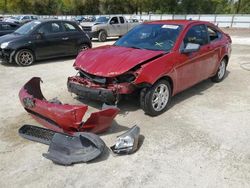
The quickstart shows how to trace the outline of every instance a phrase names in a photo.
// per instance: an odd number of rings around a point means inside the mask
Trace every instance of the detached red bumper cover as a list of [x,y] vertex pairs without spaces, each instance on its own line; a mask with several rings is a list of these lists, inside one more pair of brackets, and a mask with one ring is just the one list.
[[40,86],[41,78],[37,77],[33,77],[32,79],[25,84],[22,88],[19,93],[19,98],[23,106],[28,113],[36,120],[41,124],[46,127],[55,131],[70,133],[77,132],[87,131],[95,133],[100,133],[106,131],[111,125],[113,120],[118,113],[119,109],[115,107],[107,107],[97,112],[92,113],[85,123],[81,121],[86,112],[89,106],[83,105],[76,105],[62,104],[60,101],[56,100],[47,101],[43,95],[41,91]]

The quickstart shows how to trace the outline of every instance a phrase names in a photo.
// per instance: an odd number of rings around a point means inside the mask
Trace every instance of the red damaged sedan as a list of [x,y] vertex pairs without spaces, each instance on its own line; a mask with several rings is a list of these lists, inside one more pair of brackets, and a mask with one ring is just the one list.
[[231,38],[217,27],[209,22],[184,20],[171,20],[167,21],[155,21],[142,24],[133,29],[120,39],[113,45],[109,45],[96,48],[85,51],[78,55],[74,65],[79,74],[68,78],[68,90],[76,95],[96,100],[100,100],[107,103],[117,103],[120,99],[122,95],[129,94],[139,91],[141,108],[148,114],[152,116],[158,115],[166,110],[172,96],[208,78],[215,82],[220,82],[224,78],[231,51]]

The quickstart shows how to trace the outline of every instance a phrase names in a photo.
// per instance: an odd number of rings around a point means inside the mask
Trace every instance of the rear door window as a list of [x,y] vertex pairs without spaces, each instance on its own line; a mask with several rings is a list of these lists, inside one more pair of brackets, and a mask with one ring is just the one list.
[[221,33],[215,29],[209,26],[207,26],[209,39],[210,41],[214,41],[221,38]]
[[120,21],[120,23],[123,23],[121,24],[125,23],[125,21],[123,17],[119,17]]

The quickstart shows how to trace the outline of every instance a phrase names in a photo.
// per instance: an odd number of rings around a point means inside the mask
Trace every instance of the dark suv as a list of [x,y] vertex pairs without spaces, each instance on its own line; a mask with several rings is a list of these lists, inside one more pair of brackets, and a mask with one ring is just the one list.
[[22,66],[27,66],[32,64],[36,60],[46,59],[56,57],[64,56],[77,55],[80,51],[85,50],[92,47],[91,41],[85,33],[75,22],[59,20],[44,20],[40,21],[36,20],[28,23],[17,29],[14,33],[10,34],[0,37],[0,58],[4,61],[11,63],[14,62]]

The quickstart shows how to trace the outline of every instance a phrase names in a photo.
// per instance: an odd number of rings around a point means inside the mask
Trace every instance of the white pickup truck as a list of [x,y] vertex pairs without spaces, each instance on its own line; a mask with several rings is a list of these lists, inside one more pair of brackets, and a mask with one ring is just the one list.
[[135,26],[140,24],[138,22],[130,23],[127,21],[125,17],[121,16],[101,16],[94,22],[82,22],[81,25],[84,31],[88,34],[90,38],[98,38],[99,41],[103,42],[107,40],[107,37],[118,37],[122,36]]

